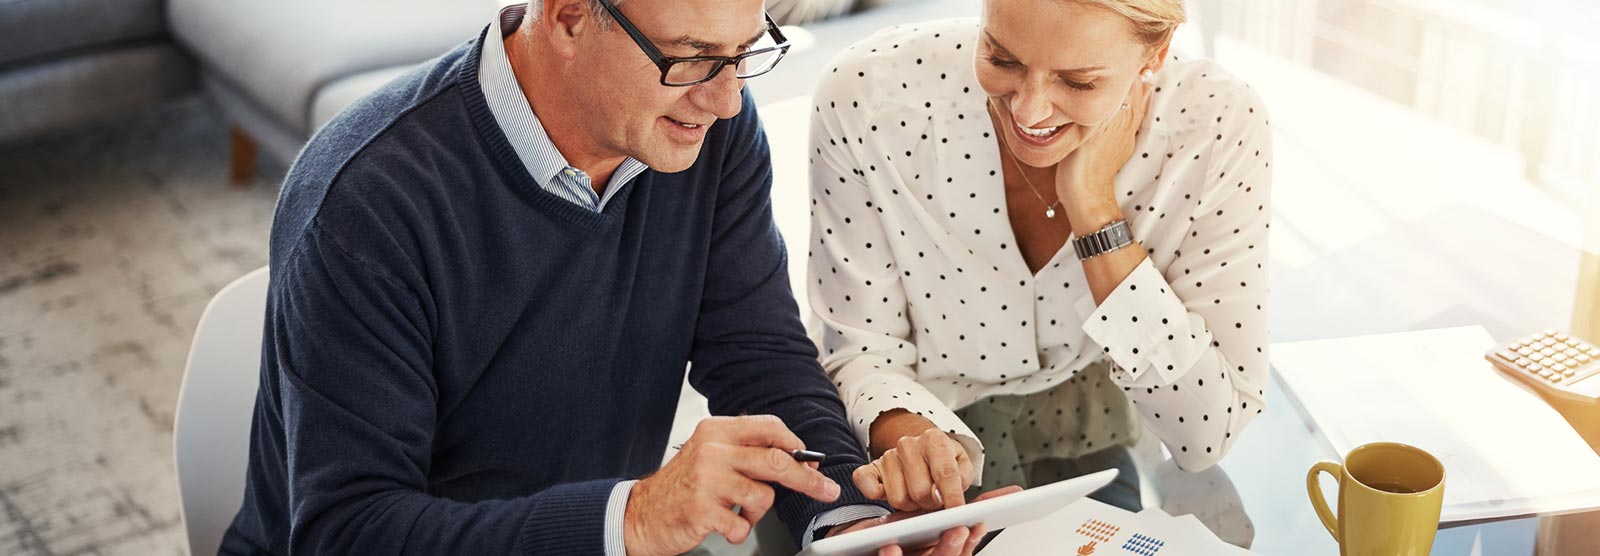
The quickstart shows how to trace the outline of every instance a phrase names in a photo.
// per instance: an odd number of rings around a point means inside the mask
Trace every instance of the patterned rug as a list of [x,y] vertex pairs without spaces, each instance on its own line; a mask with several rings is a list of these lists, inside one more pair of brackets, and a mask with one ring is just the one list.
[[87,130],[0,152],[0,555],[187,554],[178,509],[171,434],[178,387],[195,325],[209,298],[231,280],[265,263],[269,222],[283,168],[271,162],[248,189],[227,184],[227,130],[220,115],[204,102],[191,97]]

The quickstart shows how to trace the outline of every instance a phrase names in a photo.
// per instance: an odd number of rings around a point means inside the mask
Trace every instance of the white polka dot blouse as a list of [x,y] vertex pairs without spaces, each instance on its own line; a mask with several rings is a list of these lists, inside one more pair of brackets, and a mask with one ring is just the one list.
[[982,445],[952,411],[988,396],[1029,394],[1057,386],[1101,357],[1112,360],[1112,376],[1183,469],[1196,470],[1215,464],[1250,420],[1261,411],[1268,377],[1267,272],[1271,144],[1267,113],[1255,92],[1210,60],[1173,57],[1155,77],[1151,104],[1130,160],[1115,179],[1116,194],[1133,234],[1149,256],[1097,307],[1069,242],[1034,276],[1016,247],[1005,205],[999,145],[973,70],[978,20],[957,19],[888,28],[842,52],[825,72],[814,98],[811,131],[812,226],[807,284],[812,312],[821,320],[819,345],[825,369],[838,386],[856,433],[865,445],[871,422],[881,413],[898,407],[921,414],[962,442],[981,471]]

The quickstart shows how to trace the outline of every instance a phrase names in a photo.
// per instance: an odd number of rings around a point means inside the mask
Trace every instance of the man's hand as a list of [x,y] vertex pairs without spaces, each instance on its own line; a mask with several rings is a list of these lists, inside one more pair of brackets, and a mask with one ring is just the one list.
[[841,488],[813,466],[795,461],[789,453],[806,447],[777,417],[765,416],[713,417],[702,421],[677,455],[655,474],[634,484],[624,515],[624,545],[629,556],[651,556],[683,553],[699,545],[710,532],[717,532],[735,544],[742,543],[774,502],[775,491],[766,483],[776,483],[825,503],[838,498]]
[[[954,527],[943,532],[937,542],[931,545],[914,547],[904,547],[897,545],[886,546],[879,549],[877,556],[904,556],[908,554],[915,556],[971,556],[987,532],[986,526],[980,524],[973,527]],[[929,513],[926,509],[916,511],[899,511],[884,517],[867,519],[848,524],[842,524],[831,529],[826,536],[832,537]],[[1013,485],[983,494],[976,498],[974,502],[985,500],[1022,491],[1021,487]]]

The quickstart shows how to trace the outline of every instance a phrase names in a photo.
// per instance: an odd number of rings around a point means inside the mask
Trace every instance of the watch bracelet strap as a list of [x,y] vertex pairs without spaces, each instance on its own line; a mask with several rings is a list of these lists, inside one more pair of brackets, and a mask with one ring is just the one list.
[[1133,243],[1132,235],[1125,220],[1117,220],[1088,235],[1073,239],[1073,245],[1078,258],[1082,260],[1120,249]]

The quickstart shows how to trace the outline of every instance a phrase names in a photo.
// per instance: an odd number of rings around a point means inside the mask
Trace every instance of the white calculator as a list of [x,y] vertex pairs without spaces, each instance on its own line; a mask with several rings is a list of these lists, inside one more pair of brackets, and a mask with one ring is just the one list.
[[1542,395],[1557,398],[1590,403],[1600,401],[1600,347],[1555,329],[1546,330],[1511,341],[1487,353],[1485,357],[1498,369],[1530,385]]

